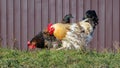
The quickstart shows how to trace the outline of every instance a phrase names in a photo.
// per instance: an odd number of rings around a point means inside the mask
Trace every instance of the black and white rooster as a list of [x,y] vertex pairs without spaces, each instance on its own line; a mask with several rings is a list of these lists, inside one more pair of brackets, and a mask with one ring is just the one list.
[[82,21],[75,23],[71,24],[71,26],[70,26],[66,35],[62,41],[62,47],[57,49],[57,50],[66,49],[80,49],[82,48],[80,47],[87,46],[89,42],[90,42],[93,37],[93,33],[97,24],[98,24],[98,17],[95,11],[93,10],[88,10],[85,14],[85,15]]

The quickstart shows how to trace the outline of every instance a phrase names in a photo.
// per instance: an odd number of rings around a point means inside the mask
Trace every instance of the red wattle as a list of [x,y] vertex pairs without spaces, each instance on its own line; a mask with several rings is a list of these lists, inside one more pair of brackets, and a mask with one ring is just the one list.
[[27,47],[29,47],[29,49],[35,49],[37,47],[35,45],[31,45]]

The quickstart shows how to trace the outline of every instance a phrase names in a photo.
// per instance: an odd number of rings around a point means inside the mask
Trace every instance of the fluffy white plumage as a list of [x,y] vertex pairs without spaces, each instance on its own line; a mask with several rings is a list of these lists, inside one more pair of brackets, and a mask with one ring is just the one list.
[[98,17],[95,11],[93,10],[89,10],[85,13],[85,17],[84,15],[83,20],[77,23],[75,23],[71,24],[68,30],[69,30],[66,35],[62,41],[62,47],[56,50],[65,49],[80,49],[88,45],[88,43],[92,40],[93,36],[93,33],[97,24],[98,24]]
[[66,36],[62,41],[62,47],[57,50],[64,49],[80,49],[82,45],[83,46],[87,46],[87,45],[91,40],[92,39],[93,27],[89,22],[85,22],[89,19],[86,19],[80,22],[76,23],[75,23],[70,26],[69,30],[66,35]]

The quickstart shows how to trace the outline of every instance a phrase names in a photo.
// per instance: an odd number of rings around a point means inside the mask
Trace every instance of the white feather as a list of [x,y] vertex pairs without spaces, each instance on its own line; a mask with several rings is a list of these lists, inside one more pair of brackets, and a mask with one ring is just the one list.
[[[80,49],[82,45],[83,46],[87,46],[91,40],[92,38],[92,34],[91,33],[93,32],[93,28],[90,23],[86,22],[86,19],[82,21],[81,22],[72,24],[70,27],[70,31],[68,31],[65,37],[62,41],[62,48],[60,48],[57,50],[64,49]],[[84,32],[81,31],[84,30]]]

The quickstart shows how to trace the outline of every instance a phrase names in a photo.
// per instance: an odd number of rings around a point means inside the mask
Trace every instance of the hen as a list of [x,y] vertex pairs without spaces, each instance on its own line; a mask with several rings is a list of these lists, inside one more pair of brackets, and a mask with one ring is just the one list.
[[[55,37],[51,35],[50,35],[45,31],[41,32],[40,32],[35,36],[33,37],[31,41],[28,41],[28,47],[29,49],[42,48],[48,48],[48,43],[49,45],[51,41],[55,40]],[[49,41],[50,41],[50,42],[49,43]]]

